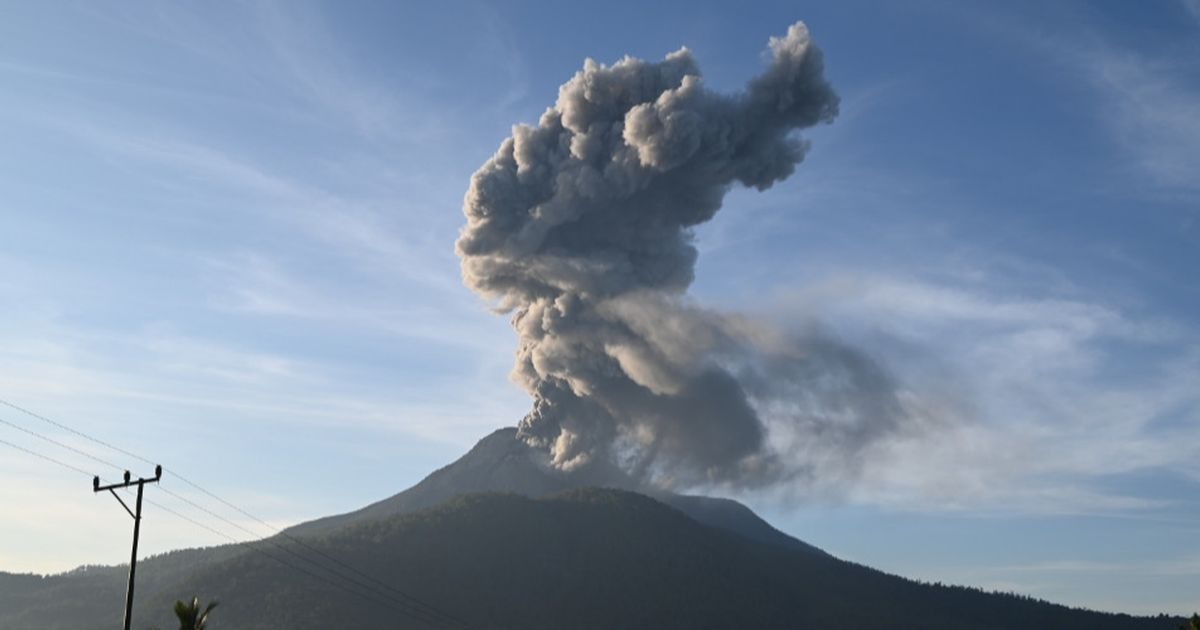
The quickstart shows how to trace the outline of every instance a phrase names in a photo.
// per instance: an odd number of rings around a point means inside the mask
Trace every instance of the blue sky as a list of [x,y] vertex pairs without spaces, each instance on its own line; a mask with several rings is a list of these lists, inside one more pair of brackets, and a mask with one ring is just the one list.
[[[701,253],[692,294],[702,303],[783,323],[814,323],[867,350],[951,423],[873,449],[860,478],[740,496],[788,532],[848,559],[917,578],[998,588],[1106,610],[1185,613],[1200,608],[1200,324],[1200,3],[1162,0],[1148,3],[763,3],[748,7],[690,3],[621,4],[572,9],[557,4],[393,3],[2,3],[0,42],[0,396],[159,461],[278,525],[354,508],[405,488],[491,430],[520,420],[530,403],[507,379],[514,345],[512,330],[461,284],[454,250],[468,178],[518,122],[533,122],[584,59],[658,58],[684,45],[693,50],[711,87],[733,91],[762,67],[765,40],[803,19],[826,54],[827,74],[844,100],[839,120],[808,135],[814,148],[793,178],[765,193],[735,190],[716,219],[697,231]],[[125,560],[129,518],[78,475],[5,447],[0,450],[0,569],[46,572]],[[145,552],[221,542],[210,533],[162,513],[146,523]],[[93,463],[0,424],[0,438],[88,468]],[[9,409],[1,417],[85,449],[92,446]],[[139,462],[101,454],[135,470]]]

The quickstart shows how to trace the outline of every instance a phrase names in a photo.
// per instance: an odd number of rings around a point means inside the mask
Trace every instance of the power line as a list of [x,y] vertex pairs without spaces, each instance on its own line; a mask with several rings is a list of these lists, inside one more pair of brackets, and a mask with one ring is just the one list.
[[[0,439],[0,444],[4,445],[27,454],[79,473],[87,477],[95,477],[92,473],[50,456],[34,451],[3,439]],[[100,477],[101,481],[107,483],[107,479]]]
[[[129,630],[131,626],[135,586],[135,578],[138,556],[137,552],[142,518],[142,508],[144,487],[148,480],[140,478],[135,482],[131,482],[129,471],[124,471],[124,484],[113,484],[101,489],[99,475],[92,478],[94,491],[108,490],[121,504],[134,520],[133,537],[123,624],[124,630]],[[0,423],[18,430],[113,468],[121,470],[119,466],[89,453],[37,432],[0,418]],[[131,511],[116,493],[115,489],[128,489],[132,484],[137,486],[135,510]],[[161,466],[155,466],[156,476],[148,483],[156,483],[161,479],[162,471]]]
[[439,625],[444,625],[438,620],[423,617],[406,608],[399,607],[392,603],[367,592],[359,591],[348,587],[327,577],[291,563],[261,547],[262,541],[241,541],[230,535],[152,501],[147,501],[152,505],[179,518],[239,545],[248,546],[251,550],[262,554],[280,564],[352,594],[356,595],[378,605],[381,605],[419,620]]
[[[171,475],[193,488],[241,514],[261,524],[276,534],[370,582],[366,584],[298,553],[275,541],[268,541],[282,550],[343,580],[389,597],[404,607],[420,619],[442,625],[447,623],[466,628],[471,626],[462,619],[426,603],[289,534],[215,494],[173,470]],[[1,398],[0,404],[16,410],[73,434],[120,453],[146,463],[153,463],[148,459]],[[1,423],[117,470],[124,470],[120,466],[82,450],[0,418]],[[256,538],[259,534],[206,508],[166,488],[159,488],[177,499]],[[86,471],[0,439],[3,444],[89,476]],[[160,505],[146,501],[195,524],[198,523]],[[223,537],[238,542],[236,538],[218,532]],[[208,530],[216,532],[212,528],[201,526]]]
[[[459,625],[468,626],[466,622],[448,613],[439,611],[384,582],[372,576],[321,550],[249,513],[233,504],[189,481],[183,480],[188,484],[221,503],[271,530],[277,535],[348,570],[362,578],[367,580],[391,592],[396,596],[419,608],[428,608],[430,612],[446,618]],[[192,502],[165,488],[162,488],[165,492],[210,514],[209,510]],[[243,527],[218,516],[217,517],[245,531],[250,531]],[[176,477],[183,479],[176,473]]]
[[39,453],[0,438],[0,443],[33,456],[69,469],[88,477],[93,477],[92,473],[71,465],[49,456]]
[[49,437],[16,424],[0,418],[0,423],[16,429],[30,435],[76,453],[92,460],[110,467],[119,471],[126,469],[113,463]]
[[[152,500],[146,499],[145,502],[196,526],[239,545],[244,545],[252,551],[263,554],[282,565],[305,574],[342,590],[420,621],[446,627],[446,622],[424,611],[416,610],[393,601],[388,600],[370,591],[360,591],[315,572],[287,561],[261,548],[264,540],[252,540],[244,541],[169,508]],[[0,438],[0,443],[30,455],[81,474],[86,477],[94,477],[89,472],[55,458],[21,446]],[[183,498],[183,501],[199,509],[205,509]],[[297,556],[311,563],[311,560]],[[178,494],[170,493],[179,498]]]
[[88,435],[71,427],[17,405],[0,397],[0,404],[21,412],[71,433],[79,436],[150,465],[156,465],[156,463],[150,460],[108,443],[93,436]]
[[[302,555],[277,541],[267,538],[260,541],[272,544],[293,557],[316,566],[345,581],[394,599],[398,597],[387,592],[392,591],[398,594],[404,600],[403,605],[416,607],[418,611],[431,616],[443,617],[457,625],[465,625],[465,623],[422,602],[374,578],[368,578],[383,586],[387,590],[381,591],[379,586],[359,581],[340,572]],[[190,506],[205,513],[214,518],[253,536],[258,534],[244,526],[224,517],[193,501],[166,488],[159,488],[163,491]],[[340,564],[361,575],[366,575],[337,559],[284,533],[283,537],[321,556]]]

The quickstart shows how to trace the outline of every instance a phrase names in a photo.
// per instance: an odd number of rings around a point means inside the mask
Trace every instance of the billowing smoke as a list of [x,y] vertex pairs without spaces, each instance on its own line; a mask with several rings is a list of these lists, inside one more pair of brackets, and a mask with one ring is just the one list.
[[804,472],[820,457],[841,457],[891,429],[903,413],[888,375],[859,352],[820,335],[786,336],[742,317],[708,311],[686,300],[697,256],[691,228],[713,218],[733,184],[764,190],[791,175],[809,148],[794,132],[835,118],[839,99],[823,76],[822,54],[799,22],[782,37],[770,39],[770,65],[739,94],[720,94],[705,88],[692,53],[683,48],[656,64],[626,57],[610,67],[587,60],[535,126],[520,125],[473,177],[463,205],[468,222],[457,243],[465,284],[511,315],[519,339],[513,378],[533,396],[533,408],[518,427],[524,440],[549,452],[554,465],[567,471],[593,463],[617,464],[642,479],[689,484],[708,482],[759,484]]

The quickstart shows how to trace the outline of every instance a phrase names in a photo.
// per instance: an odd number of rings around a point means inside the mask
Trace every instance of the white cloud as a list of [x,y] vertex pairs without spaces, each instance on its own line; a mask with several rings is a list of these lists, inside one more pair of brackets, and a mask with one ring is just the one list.
[[1195,68],[1191,68],[1193,79],[1189,82],[1185,73],[1189,70],[1173,59],[1161,60],[1148,59],[1137,54],[1107,49],[1098,49],[1082,56],[1080,62],[1084,75],[1104,97],[1102,107],[1106,120],[1119,143],[1138,168],[1159,186],[1194,193],[1200,191],[1200,129],[1200,88],[1194,80]]
[[[1097,484],[1103,477],[1159,467],[1195,477],[1200,471],[1190,454],[1200,447],[1200,433],[1160,427],[1167,420],[1193,428],[1200,423],[1200,336],[1179,325],[1135,318],[1110,305],[1088,300],[1006,295],[979,284],[934,284],[909,277],[845,274],[783,299],[783,310],[828,322],[844,337],[874,351],[897,376],[915,416],[932,424],[879,444],[867,455],[863,476],[849,492],[852,501],[912,509],[1055,514],[1136,512],[1170,507],[1170,500],[1107,491]],[[1124,352],[1145,354],[1131,370]]]
[[333,331],[373,331],[393,338],[418,340],[468,349],[484,354],[494,354],[492,350],[511,344],[511,331],[501,326],[485,310],[484,305],[464,290],[448,291],[443,294],[417,296],[392,284],[370,285],[368,290],[350,294],[342,288],[304,280],[284,265],[261,254],[249,253],[224,259],[207,261],[215,288],[211,306],[216,309],[254,316],[288,318],[317,322]]
[[[1088,184],[1093,192],[1114,189],[1148,196],[1181,195],[1190,201],[1200,189],[1200,180],[1193,175],[1200,170],[1200,118],[1194,114],[1200,106],[1200,47],[1197,39],[1167,31],[1156,32],[1145,26],[1125,28],[1119,20],[1108,21],[1115,13],[1085,4],[1075,5],[1049,5],[1057,21],[1038,23],[1007,10],[959,12],[972,27],[989,36],[998,36],[1004,44],[1031,54],[1023,60],[1034,71],[1051,70],[1051,77],[1068,88],[1058,96],[1067,103],[1079,85],[1090,90],[1090,97],[1079,102],[1079,116],[1096,120],[1120,150],[1099,157],[1111,159],[1110,172],[1093,176]],[[1174,6],[1164,3],[1153,8],[1164,18],[1177,18],[1186,13],[1200,20],[1200,1],[1182,0]],[[1137,45],[1127,43],[1132,35],[1145,40]],[[1113,27],[1124,30],[1120,37],[1108,33]]]

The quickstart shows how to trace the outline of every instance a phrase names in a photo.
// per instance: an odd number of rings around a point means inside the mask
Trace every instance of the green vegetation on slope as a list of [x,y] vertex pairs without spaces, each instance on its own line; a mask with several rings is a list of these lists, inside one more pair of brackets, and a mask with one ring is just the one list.
[[[677,511],[642,495],[612,490],[584,489],[541,500],[501,494],[469,495],[423,512],[362,523],[310,540],[313,545],[437,607],[485,628],[821,628],[827,630],[874,627],[883,620],[907,628],[960,630],[1014,628],[1101,629],[1174,628],[1180,620],[1139,618],[1075,610],[1019,596],[990,594],[973,589],[921,584],[825,556],[756,543],[697,523]],[[222,601],[222,626],[239,629],[416,628],[431,627],[297,573],[258,554],[239,556],[204,569],[170,589],[162,591],[150,610],[170,610],[167,592],[187,592]]]

